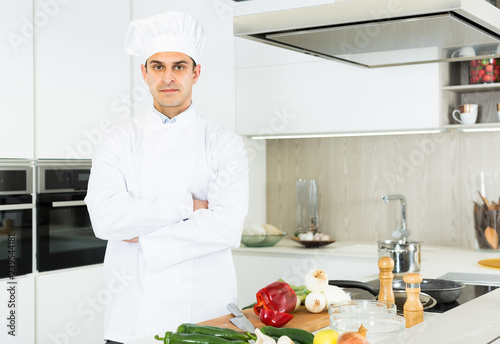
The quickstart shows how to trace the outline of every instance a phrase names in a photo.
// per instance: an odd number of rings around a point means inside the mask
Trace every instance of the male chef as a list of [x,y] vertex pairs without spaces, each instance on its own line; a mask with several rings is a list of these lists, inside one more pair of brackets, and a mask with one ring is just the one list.
[[96,236],[108,241],[104,263],[105,287],[113,294],[104,314],[104,336],[108,343],[121,343],[146,336],[163,335],[168,330],[174,330],[183,322],[199,322],[227,314],[226,305],[237,300],[236,280],[231,249],[239,246],[242,229],[248,208],[248,160],[241,138],[213,121],[197,113],[192,101],[192,87],[198,81],[201,71],[199,60],[205,37],[203,27],[193,16],[184,13],[168,12],[159,15],[131,22],[126,41],[126,52],[142,57],[141,73],[153,96],[153,105],[149,113],[135,117],[130,121],[116,126],[99,147],[94,156],[86,201]]

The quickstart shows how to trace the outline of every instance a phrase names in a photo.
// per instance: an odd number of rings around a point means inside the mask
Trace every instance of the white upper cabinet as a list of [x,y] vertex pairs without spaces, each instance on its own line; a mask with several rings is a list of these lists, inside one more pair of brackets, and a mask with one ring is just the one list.
[[0,158],[33,158],[33,121],[33,10],[32,1],[24,0],[0,2],[0,34],[1,38],[0,43],[0,65],[2,69],[0,83],[0,126],[1,130],[0,141]]
[[237,109],[237,133],[244,135],[265,135],[383,131],[439,128],[440,94],[439,65],[434,64],[394,67],[379,69],[366,69],[319,59],[313,62],[288,63],[284,60],[281,65],[269,65],[238,68],[236,93]]
[[[440,128],[440,89],[441,85],[439,64],[431,64],[391,67],[379,69],[367,69],[311,56],[240,38],[235,38],[236,74],[236,127],[239,134],[252,135],[316,134],[427,129]],[[277,3],[273,3],[274,8],[267,2],[259,0],[240,3],[237,7],[236,15],[241,15],[280,9]],[[332,1],[316,0],[312,3],[300,0],[289,1],[287,8],[326,3]]]
[[129,117],[131,113],[130,92],[130,57],[125,53],[124,43],[130,17],[130,3],[126,1],[114,0],[101,1],[97,0],[55,0],[51,1],[35,0],[35,96],[36,136],[35,155],[39,158],[90,158],[95,148],[112,122],[117,122]]

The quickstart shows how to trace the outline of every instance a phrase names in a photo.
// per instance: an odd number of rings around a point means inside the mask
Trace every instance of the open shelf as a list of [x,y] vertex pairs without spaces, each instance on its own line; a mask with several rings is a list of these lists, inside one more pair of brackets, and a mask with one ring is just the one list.
[[442,90],[446,91],[462,93],[465,92],[470,92],[479,91],[483,92],[500,91],[500,83],[493,83],[491,84],[487,84],[465,85],[458,85],[446,86],[442,87]]
[[[453,62],[448,64],[442,75],[441,98],[441,127],[447,129],[468,130],[466,129],[489,130],[494,130],[500,126],[500,122],[498,118],[496,104],[500,102],[500,83],[476,84],[469,84],[469,66],[468,62]],[[453,110],[458,109],[461,104],[478,104],[479,108],[477,123],[472,125],[463,125],[458,123],[453,119],[452,114]]]
[[496,131],[500,131],[500,120],[499,122],[483,123],[477,123],[473,125],[452,124],[444,125],[443,124],[443,128],[450,129],[464,130],[471,129],[477,129],[477,131]]

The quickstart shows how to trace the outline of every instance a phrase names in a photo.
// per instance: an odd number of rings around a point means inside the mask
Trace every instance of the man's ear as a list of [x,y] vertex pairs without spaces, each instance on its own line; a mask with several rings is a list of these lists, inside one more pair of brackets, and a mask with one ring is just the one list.
[[193,84],[196,84],[201,74],[201,66],[202,65],[198,64],[194,67],[193,76]]
[[143,78],[147,85],[147,70],[145,66],[146,65],[141,65],[141,70]]

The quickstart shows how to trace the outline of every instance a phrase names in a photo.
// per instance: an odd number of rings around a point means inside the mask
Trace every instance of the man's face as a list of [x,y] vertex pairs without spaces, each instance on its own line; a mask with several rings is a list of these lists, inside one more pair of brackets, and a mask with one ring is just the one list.
[[154,100],[154,104],[156,109],[171,118],[185,111],[191,105],[192,87],[197,81],[200,75],[200,64],[193,68],[194,63],[190,57],[185,54],[177,52],[162,52],[152,55],[147,61],[147,68],[142,64],[141,69],[144,80],[148,85]]

